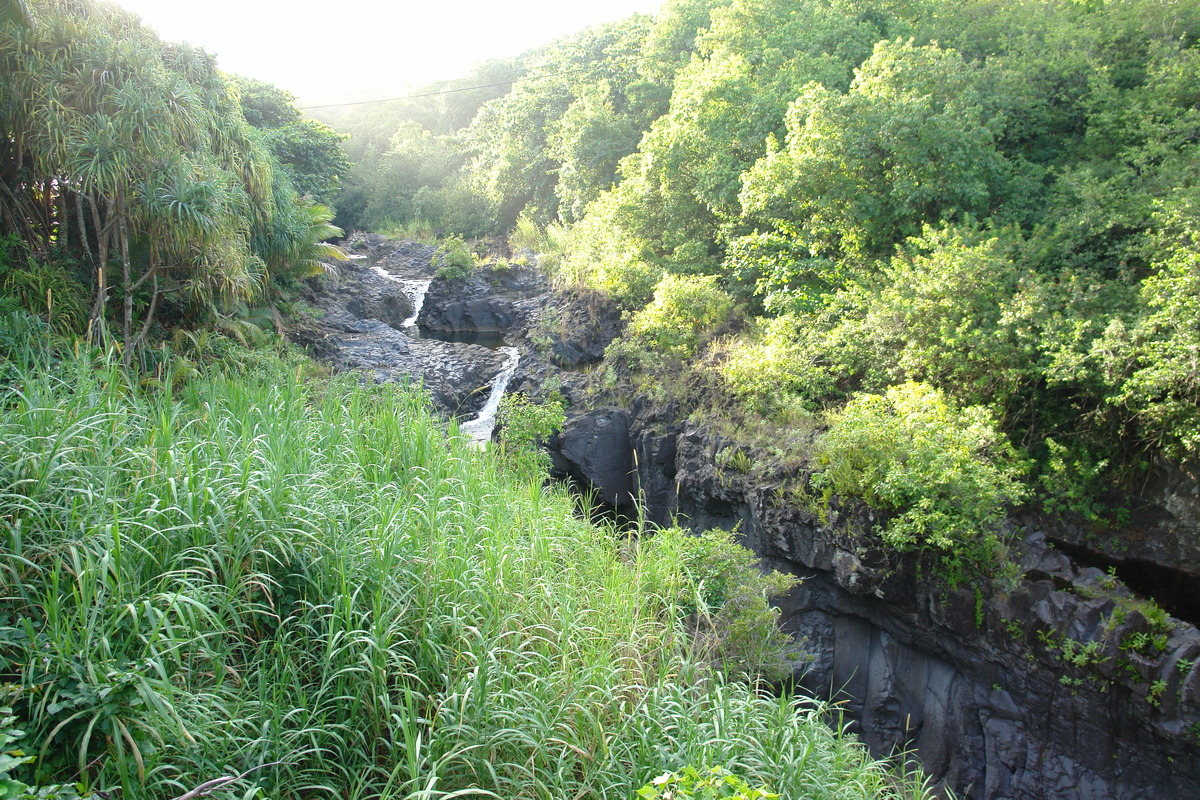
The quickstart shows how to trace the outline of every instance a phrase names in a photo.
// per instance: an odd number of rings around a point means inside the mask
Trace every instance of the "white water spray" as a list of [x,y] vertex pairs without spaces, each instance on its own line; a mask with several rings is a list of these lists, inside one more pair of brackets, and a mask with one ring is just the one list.
[[413,314],[402,322],[402,327],[408,328],[415,327],[423,306],[427,292],[433,279],[422,279],[420,280],[408,280],[402,281],[406,293],[411,298],[413,305]]
[[489,441],[495,428],[497,411],[506,389],[518,366],[520,355],[518,348],[509,346],[498,348],[507,357],[504,366],[493,381],[491,392],[484,406],[476,417],[460,426],[460,431],[471,438],[475,443],[481,447]]
[[411,328],[415,327],[424,303],[425,297],[433,279],[402,279],[395,276],[376,264],[372,269],[380,276],[388,280],[401,284],[403,290],[410,299],[413,306],[413,314],[401,322],[401,328]]

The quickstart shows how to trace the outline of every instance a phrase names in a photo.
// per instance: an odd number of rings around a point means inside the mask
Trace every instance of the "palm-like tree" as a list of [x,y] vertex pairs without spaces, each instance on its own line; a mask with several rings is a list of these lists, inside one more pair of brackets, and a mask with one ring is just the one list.
[[[0,0],[0,66],[9,77],[0,87],[0,220],[45,248],[74,241],[93,263],[95,292],[92,319],[103,324],[113,287],[121,289],[120,334],[127,360],[147,334],[159,295],[159,276],[173,271],[196,299],[210,303],[218,294],[249,298],[271,275],[305,275],[341,252],[322,242],[337,231],[325,207],[302,205],[257,134],[243,119],[237,98],[209,54],[186,45],[164,44],[125,10],[84,0],[34,0],[35,22],[23,0]],[[150,289],[140,329],[135,331],[136,295]]]
[[10,23],[18,25],[27,25],[31,24],[31,18],[28,7],[23,0],[0,0],[0,24],[5,23]]

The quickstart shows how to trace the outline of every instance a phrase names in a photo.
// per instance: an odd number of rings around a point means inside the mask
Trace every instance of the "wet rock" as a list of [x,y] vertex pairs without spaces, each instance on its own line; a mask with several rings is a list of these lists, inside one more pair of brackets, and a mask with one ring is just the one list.
[[302,341],[341,371],[360,370],[377,382],[422,383],[439,409],[452,416],[467,416],[477,412],[486,401],[492,380],[503,366],[503,355],[478,345],[414,339],[377,320],[363,320],[342,312],[329,315],[303,337]]
[[413,312],[413,302],[397,281],[388,279],[373,269],[368,260],[354,259],[343,263],[339,266],[337,279],[316,295],[316,304],[334,311],[341,311],[354,318],[379,321],[401,331],[404,322]]
[[600,292],[577,290],[550,299],[538,315],[536,329],[530,334],[541,339],[550,359],[556,364],[569,367],[595,363],[601,360],[608,345],[621,334],[623,323],[620,308],[609,298]]
[[517,324],[520,317],[518,306],[521,300],[546,294],[545,280],[537,272],[525,267],[502,268],[493,266],[477,269],[466,280],[448,280],[444,278],[435,278],[429,289],[418,322],[422,330],[445,334],[506,334]]
[[477,412],[487,400],[492,382],[503,366],[504,356],[479,345],[417,338],[403,324],[413,312],[412,300],[405,291],[404,281],[431,276],[429,262],[435,248],[411,242],[395,242],[376,235],[355,233],[347,239],[346,246],[353,257],[340,266],[337,281],[325,281],[311,291],[307,299],[325,313],[308,328],[291,333],[293,339],[340,370],[357,370],[377,382],[422,383],[438,409],[448,415],[467,417]]

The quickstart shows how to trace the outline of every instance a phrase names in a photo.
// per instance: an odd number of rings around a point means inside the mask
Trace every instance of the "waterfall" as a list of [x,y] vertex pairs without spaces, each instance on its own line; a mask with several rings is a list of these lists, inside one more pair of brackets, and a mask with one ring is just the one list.
[[427,292],[433,279],[423,279],[419,280],[408,280],[402,281],[405,291],[413,301],[413,314],[402,322],[402,327],[407,328],[415,327],[424,303]]
[[400,324],[402,328],[412,328],[416,326],[419,315],[422,309],[427,292],[433,279],[402,279],[395,276],[376,264],[372,269],[380,276],[388,280],[401,284],[403,290],[413,303],[413,313]]
[[505,364],[494,380],[491,388],[491,392],[484,406],[476,417],[460,426],[460,431],[481,446],[489,441],[494,430],[496,414],[508,384],[515,372],[518,365],[520,356],[518,348],[509,346],[498,348],[506,357]]

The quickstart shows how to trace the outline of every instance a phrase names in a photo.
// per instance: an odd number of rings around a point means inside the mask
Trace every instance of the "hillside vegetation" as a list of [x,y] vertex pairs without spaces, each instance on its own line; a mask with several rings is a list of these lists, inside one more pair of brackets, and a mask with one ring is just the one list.
[[[1200,457],[1200,396],[1197,392],[1200,132],[1200,8],[1192,3],[956,0],[667,0],[660,13],[595,28],[526,55],[511,92],[481,104],[471,123],[451,133],[422,129],[458,157],[437,180],[468,188],[493,210],[491,231],[513,231],[514,251],[532,251],[560,285],[601,288],[627,309],[628,333],[610,354],[609,376],[747,430],[837,423],[820,415],[847,404],[895,418],[881,398],[913,382],[993,432],[1016,446],[977,450],[978,469],[1019,476],[1020,487],[994,495],[1109,525],[1125,522],[1153,469]],[[355,164],[355,181],[384,192],[371,170],[408,159],[416,115],[394,108],[405,121],[387,150]],[[359,222],[454,226],[450,220],[368,203]],[[355,143],[369,118],[377,131],[389,112],[378,107],[338,122]],[[894,502],[868,491],[869,499],[906,514],[925,501],[911,494]]]
[[486,454],[431,415],[428,397],[409,387],[362,385],[354,375],[339,379],[284,346],[281,333],[296,320],[299,281],[331,270],[332,200],[348,164],[333,130],[303,118],[287,93],[253,79],[227,76],[203,50],[161,41],[130,14],[93,0],[0,1],[0,559],[0,798],[390,797],[628,798],[658,775],[811,797],[922,797],[922,778],[870,757],[822,705],[766,689],[800,657],[779,630],[767,596],[790,588],[793,578],[761,574],[752,556],[721,531],[694,538],[674,529],[644,540],[579,520],[570,496],[545,486],[544,462],[514,437],[521,409],[510,408],[507,446]]
[[[140,387],[112,358],[91,350],[69,355],[45,348],[45,329],[15,314],[5,319],[0,400],[0,517],[4,566],[0,602],[0,681],[16,719],[0,714],[0,745],[35,759],[17,772],[22,784],[79,784],[51,796],[102,790],[126,797],[175,797],[225,775],[242,797],[628,797],[658,774],[691,764],[721,766],[793,797],[917,797],[924,791],[830,727],[821,707],[768,694],[757,683],[723,677],[771,665],[778,634],[748,554],[719,536],[697,539],[670,532],[644,542],[578,520],[567,493],[542,487],[542,475],[514,472],[429,416],[427,399],[411,389],[319,379],[305,360],[234,350],[199,376],[166,371],[157,386]],[[0,776],[22,760],[5,759]]]

